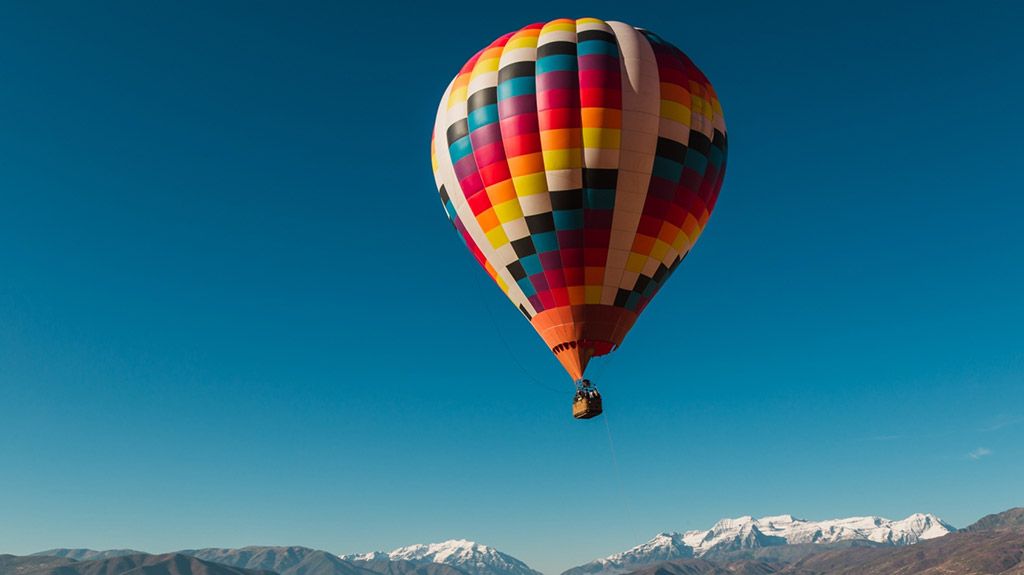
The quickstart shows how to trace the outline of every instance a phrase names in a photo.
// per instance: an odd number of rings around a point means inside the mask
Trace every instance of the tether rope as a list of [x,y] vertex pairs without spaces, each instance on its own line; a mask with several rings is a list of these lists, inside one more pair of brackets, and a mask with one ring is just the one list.
[[605,412],[603,417],[607,433],[610,454],[615,474],[618,492],[624,508],[630,531],[634,538],[634,541],[641,541],[637,535],[636,525],[629,500],[623,483],[620,469],[618,463],[608,416]]
[[[555,389],[543,383],[530,372],[520,361],[507,340],[496,319],[486,299],[485,292],[481,291],[481,302],[492,324],[493,329],[497,333],[505,348],[507,355],[519,368],[527,377],[529,382],[552,393],[562,395],[565,393]],[[478,281],[484,283],[481,277],[477,277]]]

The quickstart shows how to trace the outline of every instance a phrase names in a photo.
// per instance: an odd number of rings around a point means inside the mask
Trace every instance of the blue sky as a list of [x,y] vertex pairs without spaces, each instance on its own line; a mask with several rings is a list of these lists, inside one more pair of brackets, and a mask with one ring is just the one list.
[[[548,573],[631,546],[663,530],[703,529],[720,517],[788,513],[810,518],[931,511],[958,525],[1024,502],[1024,211],[1021,7],[1011,2],[844,3],[549,2],[412,8],[376,3],[64,3],[8,5],[0,22],[0,497],[0,552],[25,553],[56,546],[127,547],[160,552],[187,547],[293,543],[349,553],[462,536],[495,546]],[[427,147],[436,101],[461,62],[496,36],[533,21],[587,15],[648,27],[683,48],[708,74],[723,101],[730,131],[729,170],[716,211],[698,246],[640,320],[621,350],[593,370],[606,398],[607,420],[572,421],[565,375],[526,322],[485,279],[452,231],[436,200]]]

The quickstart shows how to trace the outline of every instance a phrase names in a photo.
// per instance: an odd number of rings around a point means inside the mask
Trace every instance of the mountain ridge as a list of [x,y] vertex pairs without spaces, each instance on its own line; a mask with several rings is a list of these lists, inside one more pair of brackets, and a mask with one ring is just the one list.
[[710,529],[660,533],[650,540],[627,550],[568,569],[561,575],[617,575],[634,571],[660,562],[762,548],[796,544],[831,544],[843,541],[862,540],[884,545],[901,546],[954,533],[954,528],[933,514],[916,513],[900,520],[894,520],[873,516],[862,516],[816,521],[810,521],[789,515],[779,515],[757,518],[746,516],[718,520]]
[[[65,557],[70,563],[54,566],[41,566],[37,568],[19,571],[18,575],[274,575],[273,571],[259,570],[250,570],[204,560],[181,553],[169,553],[157,555],[138,553],[79,561]],[[2,575],[11,575],[6,572]]]
[[[566,575],[859,575],[940,575],[1024,575],[1024,507],[985,516],[959,532],[933,514],[914,514],[898,521],[873,516],[809,521],[786,514],[756,518],[750,516],[722,519],[706,530],[660,533],[649,541],[632,548],[566,571]],[[494,548],[464,539],[454,539],[437,543],[409,545],[392,551],[340,556],[326,551],[298,546],[251,546],[239,548],[204,548],[154,555],[123,549],[103,550],[59,548],[24,556],[0,555],[0,575],[542,575],[521,561]]]
[[462,570],[472,575],[543,575],[516,558],[489,546],[465,539],[452,539],[437,543],[416,544],[398,548],[390,552],[373,551],[368,553],[345,555],[341,558],[351,561],[368,563],[383,560],[392,561],[401,560],[416,563],[431,563],[448,565]]
[[878,544],[855,544],[850,540],[844,548],[829,548],[830,544],[805,544],[787,545],[782,547],[826,548],[791,561],[778,561],[768,558],[726,561],[722,559],[686,558],[662,562],[632,571],[627,575],[1024,575],[1024,525],[999,525],[990,529],[981,528],[970,531],[965,530],[905,546]]
[[983,530],[997,529],[1013,527],[1024,527],[1024,507],[1015,507],[1002,512],[988,515],[985,516],[963,530],[969,532]]
[[31,554],[31,556],[44,556],[59,557],[82,561],[111,558],[120,556],[146,554],[144,552],[131,549],[113,549],[100,551],[84,548],[56,548]]

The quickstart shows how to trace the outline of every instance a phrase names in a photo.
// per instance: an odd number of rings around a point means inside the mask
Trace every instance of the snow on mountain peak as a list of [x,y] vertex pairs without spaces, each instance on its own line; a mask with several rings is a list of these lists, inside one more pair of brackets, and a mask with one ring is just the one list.
[[667,532],[660,533],[649,541],[625,551],[568,570],[562,575],[614,575],[632,570],[644,565],[685,557],[699,557],[711,552],[724,552],[780,545],[805,543],[826,544],[849,540],[867,540],[888,545],[910,545],[922,540],[940,537],[956,530],[934,515],[917,513],[901,520],[891,520],[879,517],[856,517],[819,521],[810,521],[787,515],[766,516],[759,519],[748,516],[721,519],[709,529],[688,531],[683,534]]
[[720,519],[712,528],[712,530],[719,529],[726,529],[734,527],[741,527],[755,522],[754,517],[747,515],[749,516],[742,516],[734,519],[726,518]]
[[762,523],[773,524],[788,524],[792,523],[796,521],[800,521],[793,516],[788,514],[783,515],[762,517],[758,521]]
[[452,539],[438,543],[412,545],[394,550],[388,555],[393,559],[418,560],[457,565],[463,562],[494,564],[507,567],[511,558],[488,546],[464,539]]
[[387,553],[378,551],[373,551],[368,553],[356,554],[350,554],[341,556],[342,559],[350,561],[370,561],[389,560],[389,556]]
[[542,575],[519,560],[488,546],[464,539],[451,539],[438,543],[416,544],[398,548],[388,553],[376,552],[343,556],[344,559],[356,561],[390,560],[395,561],[402,560],[425,563],[441,563],[461,568],[472,575]]
[[[642,554],[649,556],[673,556],[672,558],[679,556],[678,552],[681,548],[686,547],[682,534],[671,532],[660,533],[651,540],[643,544],[634,547],[624,552],[610,556],[605,561],[614,562],[633,555]],[[692,556],[691,552],[685,551],[683,556]]]
[[622,552],[610,556],[603,559],[599,559],[573,570],[581,570],[579,575],[590,573],[614,574],[627,572],[646,564],[654,562],[693,557],[693,550],[684,540],[685,535],[675,532],[662,532],[649,541]]

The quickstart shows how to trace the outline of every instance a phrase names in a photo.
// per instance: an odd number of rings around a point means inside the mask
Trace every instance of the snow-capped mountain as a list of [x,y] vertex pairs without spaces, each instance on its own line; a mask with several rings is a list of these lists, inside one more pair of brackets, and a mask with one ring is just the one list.
[[853,540],[866,540],[878,543],[898,546],[914,544],[921,540],[937,538],[956,530],[935,515],[927,514],[914,514],[902,520],[893,520],[877,517],[856,517],[819,521],[797,519],[790,515],[768,516],[757,519],[747,516],[731,519],[722,519],[709,529],[675,533],[661,533],[651,540],[626,551],[567,570],[563,575],[614,575],[659,562],[690,557],[700,557],[712,552],[722,552],[790,544],[825,544]]
[[352,561],[387,561],[391,559],[388,553],[379,551],[374,551],[369,553],[341,555],[340,557],[345,560]]
[[877,517],[855,517],[814,522],[795,518],[790,515],[774,516],[757,519],[747,517],[731,520],[722,520],[706,532],[687,532],[684,537],[697,544],[696,554],[700,555],[718,545],[734,541],[736,536],[755,529],[765,536],[782,538],[787,544],[810,543],[831,543],[848,540],[867,540],[879,543],[895,545],[910,545],[919,541],[943,536],[956,530],[935,515],[918,513],[901,520],[893,520]]
[[584,575],[595,574],[610,575],[629,572],[650,564],[677,559],[694,557],[694,549],[685,542],[682,534],[676,533],[660,533],[651,540],[628,550],[568,570],[562,575]]
[[494,548],[471,541],[462,539],[430,544],[418,544],[399,548],[387,553],[377,551],[363,554],[346,555],[341,558],[352,561],[377,561],[384,560],[397,561],[402,560],[426,563],[438,563],[450,565],[466,571],[470,575],[542,575],[521,561]]

